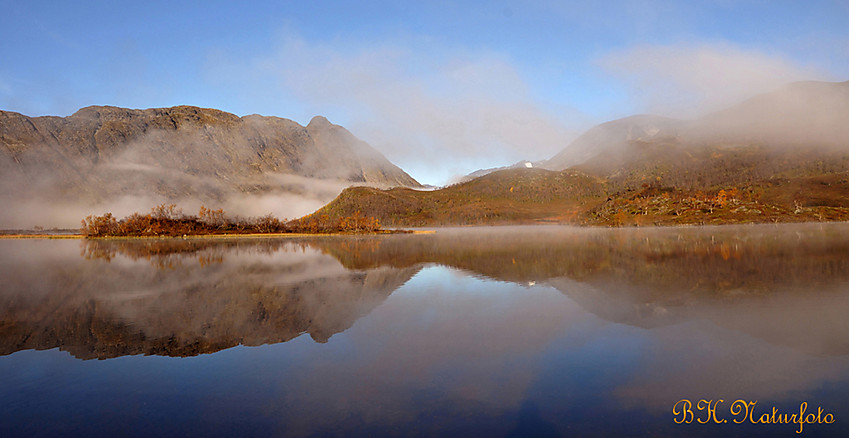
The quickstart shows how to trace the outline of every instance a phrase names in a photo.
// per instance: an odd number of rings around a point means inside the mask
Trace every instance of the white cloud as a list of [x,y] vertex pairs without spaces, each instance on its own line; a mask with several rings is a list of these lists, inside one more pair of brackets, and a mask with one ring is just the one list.
[[823,74],[805,66],[801,66],[778,55],[743,49],[726,44],[706,45],[641,46],[607,54],[597,61],[602,68],[625,83],[629,88],[632,98],[644,111],[677,117],[693,117],[728,106],[760,93],[771,91],[791,82],[801,80],[828,79]]
[[[290,37],[271,53],[246,61],[217,54],[211,75],[215,81],[222,81],[224,77],[251,77],[234,86],[249,88],[249,95],[291,96],[346,127],[384,153],[389,159],[425,182],[445,183],[453,176],[473,171],[478,168],[509,164],[524,159],[534,160],[549,158],[565,146],[577,133],[568,121],[578,119],[568,110],[553,110],[533,98],[525,81],[509,59],[496,53],[451,51],[442,56],[428,43],[419,48],[388,44],[361,49],[347,49],[345,44],[321,45]],[[342,114],[343,120],[334,120],[333,111]]]

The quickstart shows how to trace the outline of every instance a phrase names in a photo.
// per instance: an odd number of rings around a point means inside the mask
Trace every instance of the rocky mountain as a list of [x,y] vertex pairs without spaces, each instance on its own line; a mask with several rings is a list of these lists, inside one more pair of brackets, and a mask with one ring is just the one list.
[[103,106],[85,107],[68,117],[30,117],[12,112],[0,111],[0,178],[6,194],[13,192],[44,199],[73,199],[83,202],[101,202],[124,196],[153,196],[163,200],[196,199],[214,203],[238,193],[291,193],[305,190],[296,178],[305,178],[340,181],[340,185],[359,183],[383,186],[419,186],[418,182],[344,128],[318,115],[305,127],[287,119],[254,115],[240,117],[223,111],[186,106],[140,110]]
[[803,82],[756,97],[728,109],[690,121],[647,115],[638,115],[601,124],[589,130],[553,158],[529,170],[521,166],[484,173],[481,177],[426,194],[404,189],[387,190],[356,188],[347,190],[316,214],[341,217],[357,211],[378,218],[383,224],[401,226],[558,222],[603,225],[699,224],[825,221],[849,220],[849,121],[849,83]]
[[794,83],[775,91],[757,96],[724,110],[693,120],[681,120],[649,115],[638,115],[608,122],[594,127],[541,166],[553,171],[575,167],[599,177],[607,178],[625,188],[639,187],[647,180],[663,179],[666,185],[702,189],[725,184],[743,184],[784,175],[808,176],[849,170],[849,87],[849,81],[841,83],[813,82]]

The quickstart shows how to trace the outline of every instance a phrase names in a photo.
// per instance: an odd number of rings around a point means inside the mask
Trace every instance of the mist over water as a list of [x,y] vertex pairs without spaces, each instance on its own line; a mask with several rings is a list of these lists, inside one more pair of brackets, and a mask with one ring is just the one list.
[[[757,400],[765,411],[774,406],[789,413],[805,400],[842,418],[849,404],[849,343],[845,315],[849,308],[849,229],[843,224],[644,229],[596,229],[561,227],[511,227],[440,229],[435,234],[271,239],[103,240],[82,241],[0,240],[0,310],[0,370],[7,381],[0,393],[4,434],[37,433],[88,413],[74,431],[87,434],[141,434],[151,417],[169,413],[157,426],[162,434],[216,435],[240,430],[242,434],[302,436],[329,431],[345,435],[430,434],[445,436],[528,434],[546,430],[563,434],[696,436],[792,433],[798,425],[674,424],[670,410],[680,399],[726,399],[724,418],[733,399]],[[809,434],[838,434],[846,428],[837,424],[804,425]],[[110,402],[108,423],[99,403]]]

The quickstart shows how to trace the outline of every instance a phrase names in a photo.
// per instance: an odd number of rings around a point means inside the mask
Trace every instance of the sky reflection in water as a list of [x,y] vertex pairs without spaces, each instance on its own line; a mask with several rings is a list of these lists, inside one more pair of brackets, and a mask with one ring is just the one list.
[[806,436],[839,435],[846,431],[849,333],[845,316],[849,310],[849,226],[836,224],[639,230],[580,229],[560,227],[443,230],[433,235],[213,241],[0,241],[3,285],[0,297],[0,432],[3,436],[132,435],[460,435],[518,436],[539,435],[748,435],[793,434],[799,425],[674,424],[671,406],[680,399],[723,399],[717,414],[733,421],[727,407],[734,400],[758,401],[759,414],[775,406],[785,412],[797,411],[802,400],[835,414],[836,424],[805,425]]

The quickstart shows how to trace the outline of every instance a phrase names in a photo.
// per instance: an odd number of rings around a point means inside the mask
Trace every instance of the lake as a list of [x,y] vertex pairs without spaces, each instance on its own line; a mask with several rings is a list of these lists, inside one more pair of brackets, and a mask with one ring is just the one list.
[[432,234],[221,239],[122,240],[0,240],[0,436],[719,436],[847,436],[849,432],[849,223],[705,227],[600,229],[553,226],[438,229]]

